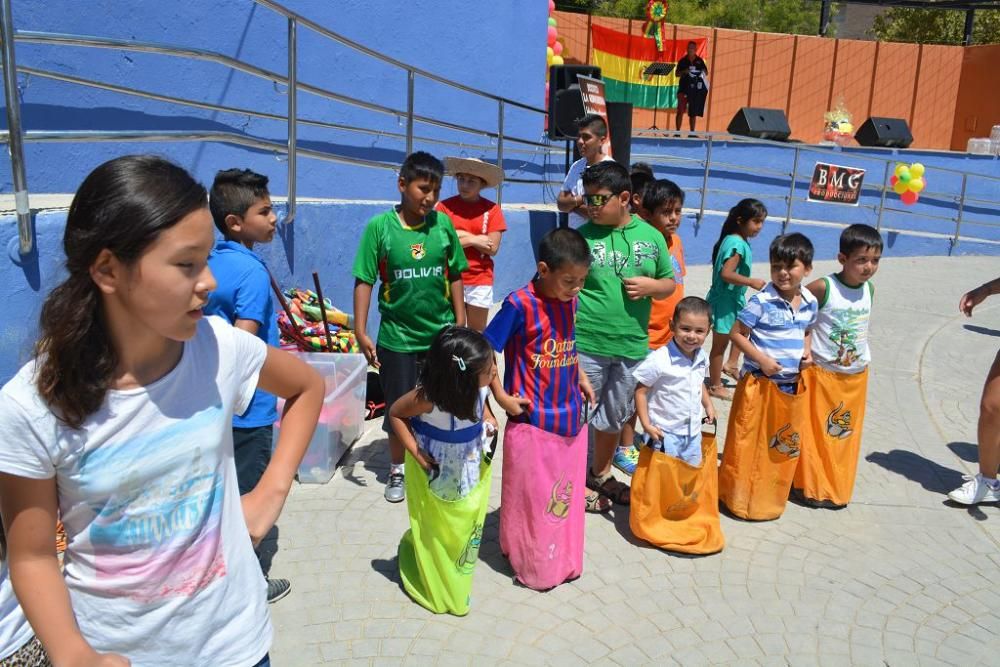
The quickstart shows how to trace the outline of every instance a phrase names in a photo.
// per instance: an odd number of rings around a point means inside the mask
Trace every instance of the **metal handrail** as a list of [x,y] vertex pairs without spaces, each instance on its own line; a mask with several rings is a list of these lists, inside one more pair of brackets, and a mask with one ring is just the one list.
[[[803,151],[822,154],[843,162],[846,153],[822,146],[789,143],[734,135],[727,132],[688,132],[686,137],[707,142],[705,159],[639,154],[632,155],[653,162],[695,162],[704,169],[698,223],[704,218],[707,193],[729,193],[707,187],[712,167],[721,167],[752,173],[776,175],[790,178],[788,195],[773,195],[774,199],[782,197],[786,202],[785,217],[782,226],[783,234],[791,221],[798,176],[799,155]],[[720,141],[769,145],[794,151],[791,171],[755,168],[729,163],[711,162],[713,144]],[[966,204],[971,201],[989,204],[997,202],[968,198],[966,194],[969,177],[1000,182],[999,177],[934,166],[935,171],[952,173],[962,177],[961,191],[957,196],[950,193],[925,191],[922,196],[940,201],[949,199],[958,205],[955,217],[914,211],[904,211],[910,214],[925,218],[951,221],[955,223],[954,231],[949,240],[952,250],[959,242]],[[905,212],[886,206],[886,195],[892,189],[887,185],[892,164],[900,163],[899,159],[866,154],[858,156],[861,160],[884,163],[884,173],[880,182],[867,186],[880,192],[880,201],[878,205],[858,205],[877,211],[876,229],[882,230],[882,212]],[[646,130],[633,134],[633,137],[646,138],[652,135],[654,139],[675,133],[663,130]]]
[[[497,163],[503,169],[504,141],[550,150],[551,144],[504,134],[505,108],[512,107],[545,115],[545,109],[476,89],[376,52],[270,0],[254,0],[258,4],[279,14],[287,19],[287,76],[211,50],[157,43],[89,36],[14,30],[9,0],[0,0],[2,7],[0,38],[3,42],[3,72],[10,132],[2,134],[10,145],[21,254],[32,252],[34,234],[29,205],[21,140],[23,135],[16,90],[16,71],[127,94],[195,107],[286,121],[287,141],[282,151],[288,155],[288,209],[285,222],[292,222],[296,211],[296,159],[298,155],[357,165],[387,168],[385,163],[338,156],[320,151],[300,149],[297,144],[297,123],[343,130],[364,132],[405,139],[407,153],[412,151],[414,139],[467,147],[472,145],[414,136],[415,123],[472,134],[496,141]],[[111,49],[159,54],[215,63],[287,87],[288,111],[285,116],[216,105],[30,68],[17,68],[14,57],[14,43],[18,42]],[[300,24],[324,37],[407,72],[407,98],[405,111],[362,100],[297,81],[297,29]],[[415,80],[417,76],[496,102],[498,106],[497,132],[484,130],[414,113]],[[297,118],[297,96],[300,91],[377,113],[406,118],[406,134],[383,132],[351,126]],[[280,145],[275,142],[223,132],[31,132],[30,141],[126,141],[137,140],[170,141],[184,140],[215,141],[279,150]],[[498,186],[498,202],[503,194]],[[515,149],[508,152],[530,152]]]

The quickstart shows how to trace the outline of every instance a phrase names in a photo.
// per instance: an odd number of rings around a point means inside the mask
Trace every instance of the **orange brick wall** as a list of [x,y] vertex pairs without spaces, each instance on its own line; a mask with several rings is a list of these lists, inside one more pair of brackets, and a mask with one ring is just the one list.
[[[675,39],[707,37],[710,89],[705,118],[699,121],[699,130],[724,131],[735,112],[744,105],[784,109],[796,140],[819,142],[823,128],[823,114],[842,98],[857,128],[871,115],[906,119],[914,136],[913,148],[964,149],[969,136],[988,136],[991,125],[1000,122],[1000,70],[1000,46],[969,47],[892,43],[751,32],[670,24],[667,35]],[[590,26],[592,21],[623,32],[640,33],[643,22],[556,12],[559,34],[564,44],[567,63],[591,63]],[[653,126],[653,110],[636,109],[633,118],[634,131]],[[674,110],[659,110],[656,120],[657,127],[673,127]]]

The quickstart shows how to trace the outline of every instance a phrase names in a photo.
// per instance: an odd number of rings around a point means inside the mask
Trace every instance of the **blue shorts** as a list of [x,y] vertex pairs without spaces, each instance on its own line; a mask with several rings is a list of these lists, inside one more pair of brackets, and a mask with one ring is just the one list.
[[680,460],[694,467],[699,467],[702,462],[702,435],[700,430],[692,435],[663,432],[663,440],[653,440],[648,435],[644,436],[646,444],[654,449]]

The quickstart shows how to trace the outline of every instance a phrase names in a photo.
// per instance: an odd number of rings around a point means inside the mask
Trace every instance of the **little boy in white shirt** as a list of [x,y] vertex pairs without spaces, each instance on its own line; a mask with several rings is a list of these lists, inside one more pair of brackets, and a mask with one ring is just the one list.
[[702,465],[701,430],[703,408],[709,422],[715,422],[716,415],[704,381],[709,358],[702,346],[710,330],[711,308],[706,300],[698,297],[686,297],[677,304],[671,323],[673,338],[668,344],[652,352],[633,372],[636,381],[635,402],[638,417],[648,439],[646,443],[656,449],[696,467]]

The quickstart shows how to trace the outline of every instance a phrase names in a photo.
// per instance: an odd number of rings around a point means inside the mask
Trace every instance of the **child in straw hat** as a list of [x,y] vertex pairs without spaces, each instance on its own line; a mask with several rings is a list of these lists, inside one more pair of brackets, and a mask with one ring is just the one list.
[[485,329],[489,310],[493,303],[493,258],[499,250],[502,235],[506,227],[500,207],[495,203],[480,196],[482,188],[494,188],[503,181],[504,173],[500,167],[481,160],[470,158],[445,157],[446,172],[456,178],[458,194],[438,203],[437,209],[450,217],[455,228],[470,268],[462,274],[468,326],[481,332]]

